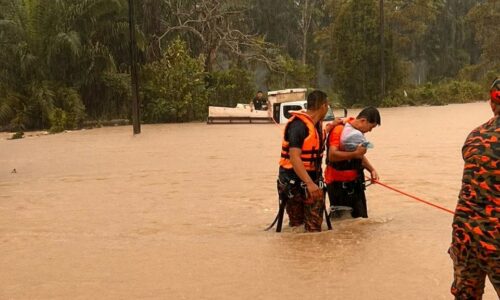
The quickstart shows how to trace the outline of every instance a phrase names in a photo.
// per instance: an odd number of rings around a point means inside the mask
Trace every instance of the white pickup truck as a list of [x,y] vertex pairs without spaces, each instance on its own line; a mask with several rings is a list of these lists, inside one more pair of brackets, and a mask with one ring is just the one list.
[[[244,123],[265,123],[274,122],[280,124],[285,124],[291,116],[290,112],[304,110],[307,108],[307,102],[305,97],[307,89],[302,88],[288,89],[268,92],[268,110],[252,110],[250,104],[237,104],[235,108],[227,107],[221,107],[209,106],[207,124],[218,124],[227,123],[231,124]],[[330,110],[325,118],[325,121],[332,120],[334,116],[332,111]],[[344,115],[348,114],[344,109]]]

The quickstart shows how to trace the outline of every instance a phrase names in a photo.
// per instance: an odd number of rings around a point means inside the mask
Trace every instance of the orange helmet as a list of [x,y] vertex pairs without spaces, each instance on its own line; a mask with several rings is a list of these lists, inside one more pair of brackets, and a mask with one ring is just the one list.
[[490,89],[490,97],[491,101],[496,103],[499,104],[500,104],[500,78],[496,78],[493,82]]

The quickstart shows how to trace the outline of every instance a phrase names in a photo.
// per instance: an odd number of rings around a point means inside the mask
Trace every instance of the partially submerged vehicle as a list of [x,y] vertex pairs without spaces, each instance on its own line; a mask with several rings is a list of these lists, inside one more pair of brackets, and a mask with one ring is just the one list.
[[[295,89],[289,89],[273,91],[268,91],[268,97],[267,110],[252,110],[251,104],[243,104],[239,103],[236,107],[223,107],[209,106],[207,124],[213,124],[261,123],[270,123],[274,122],[278,124],[285,124],[291,116],[290,112],[305,110],[307,107],[306,95],[307,89],[303,88],[297,88]],[[330,109],[324,121],[333,120],[334,116]],[[348,114],[344,109],[344,115]]]

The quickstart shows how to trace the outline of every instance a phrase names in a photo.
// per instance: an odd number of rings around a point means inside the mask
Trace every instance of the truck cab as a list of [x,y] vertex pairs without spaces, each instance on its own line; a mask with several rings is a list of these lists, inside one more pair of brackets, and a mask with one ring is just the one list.
[[[279,103],[274,103],[272,110],[273,114],[273,118],[276,123],[283,124],[287,123],[289,118],[292,116],[290,112],[306,110],[307,108],[307,101],[302,100],[298,101]],[[324,121],[332,121],[335,117],[333,112],[330,107],[325,117]]]
[[[297,88],[293,89],[289,89],[273,91],[268,91],[268,101],[267,110],[252,110],[249,104],[237,104],[236,107],[221,107],[209,106],[207,124],[227,123],[263,123],[274,122],[278,124],[286,124],[291,115],[291,111],[299,111],[307,109],[306,93],[308,89],[302,88]],[[334,119],[333,111],[330,108],[324,121],[330,121]],[[344,110],[344,116],[348,113]]]

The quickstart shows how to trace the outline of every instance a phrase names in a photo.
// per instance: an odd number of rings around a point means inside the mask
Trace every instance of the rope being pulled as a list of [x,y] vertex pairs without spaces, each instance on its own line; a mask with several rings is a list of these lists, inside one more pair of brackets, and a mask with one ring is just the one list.
[[371,182],[382,186],[386,188],[401,194],[418,201],[428,205],[444,211],[449,213],[454,214],[454,212],[448,209],[432,203],[428,201],[422,199],[397,189],[381,182],[377,180],[371,179],[370,180]]

